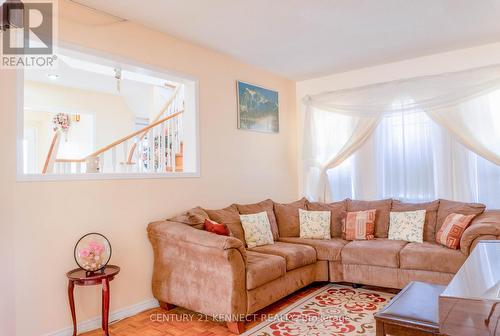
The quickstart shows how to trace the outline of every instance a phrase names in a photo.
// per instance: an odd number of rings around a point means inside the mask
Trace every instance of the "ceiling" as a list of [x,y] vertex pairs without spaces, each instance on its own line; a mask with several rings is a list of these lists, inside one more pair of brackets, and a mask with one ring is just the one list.
[[244,62],[258,66],[294,80],[302,80],[354,69],[483,44],[500,41],[500,0],[311,0],[180,0],[119,0],[119,6],[117,0],[75,0],[80,3],[148,26],[180,38],[230,55]]
[[[104,63],[97,63],[93,61],[90,55],[80,55],[82,58],[76,58],[72,55],[63,52],[62,47],[58,52],[59,59],[57,65],[54,69],[36,68],[29,68],[24,70],[24,77],[26,81],[65,87],[69,88],[108,94],[121,97],[125,103],[136,117],[149,118],[150,108],[154,108],[151,103],[154,87],[158,87],[165,97],[169,97],[173,93],[173,88],[164,85],[167,84],[175,84],[172,81],[148,75],[143,73],[122,69],[119,90],[117,81],[114,70],[117,67],[122,68],[122,65],[109,60],[103,60]],[[46,107],[34,106],[31,101],[26,101],[25,107],[34,111],[45,111]]]

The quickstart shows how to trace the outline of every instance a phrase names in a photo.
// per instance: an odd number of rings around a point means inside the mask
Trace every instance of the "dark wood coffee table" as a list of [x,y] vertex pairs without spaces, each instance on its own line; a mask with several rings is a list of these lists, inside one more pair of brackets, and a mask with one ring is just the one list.
[[438,302],[439,296],[447,286],[436,285],[422,282],[415,281],[410,283],[393,298],[385,308],[375,314],[377,336],[394,335],[412,336],[423,335],[440,335],[439,330]]

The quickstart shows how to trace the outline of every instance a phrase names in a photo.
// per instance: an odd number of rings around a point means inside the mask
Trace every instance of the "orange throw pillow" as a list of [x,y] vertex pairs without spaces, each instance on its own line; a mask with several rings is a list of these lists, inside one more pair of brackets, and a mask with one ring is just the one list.
[[354,212],[347,212],[346,217],[343,221],[342,233],[343,239],[348,240],[370,240],[374,239],[375,228],[376,208],[371,210],[360,211]]
[[445,246],[451,249],[458,249],[460,245],[460,241],[463,233],[468,226],[476,215],[466,215],[454,213],[450,213],[445,219],[442,226],[439,230],[436,235],[436,242]]

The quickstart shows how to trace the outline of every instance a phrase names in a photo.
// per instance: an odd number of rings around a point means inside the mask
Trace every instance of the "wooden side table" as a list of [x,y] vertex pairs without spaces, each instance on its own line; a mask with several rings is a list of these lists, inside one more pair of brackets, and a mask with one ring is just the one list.
[[110,293],[109,295],[109,282],[113,280],[116,275],[120,272],[120,267],[112,265],[107,265],[101,274],[100,272],[90,276],[86,276],[86,271],[82,269],[76,269],[69,271],[66,275],[69,281],[68,284],[68,294],[73,324],[73,336],[77,336],[77,327],[74,297],[74,285],[85,286],[102,285],[102,328],[106,336],[109,335],[108,327],[109,309]]

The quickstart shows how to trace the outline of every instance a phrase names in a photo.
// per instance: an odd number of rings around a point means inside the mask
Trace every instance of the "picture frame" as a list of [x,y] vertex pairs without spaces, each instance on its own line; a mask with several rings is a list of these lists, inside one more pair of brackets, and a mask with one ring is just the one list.
[[237,95],[238,129],[249,130],[267,133],[279,133],[279,92],[274,90],[257,85],[237,80],[236,85]]

